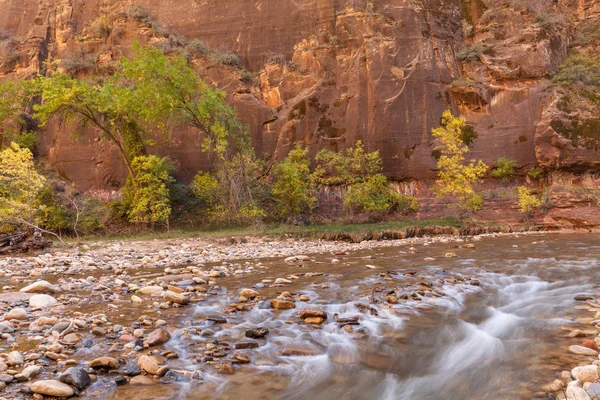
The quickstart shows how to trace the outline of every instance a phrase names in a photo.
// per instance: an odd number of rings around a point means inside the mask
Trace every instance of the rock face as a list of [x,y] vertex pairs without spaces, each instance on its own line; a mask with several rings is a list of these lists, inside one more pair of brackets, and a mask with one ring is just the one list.
[[[583,170],[600,169],[599,144],[591,117],[584,115],[575,116],[559,104],[566,95],[548,87],[548,78],[557,70],[567,54],[570,34],[561,20],[570,20],[576,25],[594,16],[599,8],[595,0],[588,2],[559,0],[538,5],[535,11],[505,6],[494,1],[424,0],[412,4],[402,0],[354,1],[324,0],[250,2],[239,0],[176,2],[145,0],[138,2],[169,31],[202,41],[213,48],[238,53],[242,64],[258,78],[249,83],[239,70],[216,63],[206,56],[198,56],[195,65],[204,79],[224,89],[251,132],[258,155],[281,160],[296,141],[307,143],[312,156],[321,148],[344,149],[361,139],[368,151],[380,150],[386,175],[396,179],[434,177],[431,128],[438,125],[442,110],[449,108],[466,116],[473,128],[472,156],[491,164],[500,156],[515,159],[520,167],[542,167]],[[84,0],[75,7],[70,0],[3,1],[0,30],[15,34],[10,53],[0,54],[0,74],[22,77],[45,70],[44,61],[59,61],[78,49],[98,56],[97,66],[104,67],[131,53],[132,41],[172,44],[143,23],[124,16],[124,2]],[[116,148],[91,128],[76,142],[58,120],[46,126],[37,149],[39,157],[83,189],[118,189],[124,182],[126,170]],[[201,152],[202,135],[183,127],[151,149],[178,162],[176,177],[188,182],[197,170],[210,168],[209,156]],[[117,15],[105,37],[95,36],[92,24],[102,10]],[[546,15],[547,23],[539,22]]]

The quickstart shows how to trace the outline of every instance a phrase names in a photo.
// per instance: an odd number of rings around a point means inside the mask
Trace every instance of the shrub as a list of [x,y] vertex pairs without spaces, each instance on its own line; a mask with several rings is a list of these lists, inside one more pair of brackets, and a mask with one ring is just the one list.
[[85,54],[81,48],[75,51],[66,55],[66,57],[61,60],[60,65],[65,71],[67,73],[74,75],[94,69],[96,65],[97,56],[93,54]]
[[542,168],[538,167],[532,167],[528,172],[528,176],[533,179],[537,179],[541,177],[544,173],[544,171]]
[[138,156],[133,159],[131,166],[135,179],[129,178],[123,190],[123,194],[124,202],[127,206],[127,216],[130,222],[155,223],[168,223],[171,212],[170,199],[168,185],[172,180],[169,174],[171,167],[166,158],[162,158],[155,155]]
[[580,46],[585,46],[596,43],[600,42],[600,18],[596,18],[587,21],[579,25],[578,29],[576,33],[573,41],[573,45]]
[[480,43],[477,43],[465,46],[457,55],[460,60],[467,61],[471,61],[479,59],[482,55],[490,53],[491,49],[487,45]]
[[285,217],[294,217],[299,214],[309,211],[315,207],[317,199],[313,192],[312,183],[309,166],[308,151],[307,149],[298,144],[287,156],[284,160],[275,167],[274,173],[275,181],[273,185],[272,193],[279,202],[281,206],[281,215]]
[[186,47],[191,54],[195,56],[201,56],[209,53],[210,52],[210,48],[202,41],[197,39],[193,39],[188,43]]
[[281,54],[277,54],[269,58],[268,63],[271,64],[276,64],[285,65],[286,63],[286,59],[285,55]]
[[239,56],[232,52],[227,51],[225,52],[215,53],[213,58],[216,63],[233,67],[241,67],[241,61]]
[[496,167],[492,172],[492,176],[499,179],[503,182],[508,182],[513,179],[516,173],[517,164],[514,160],[501,157],[496,162]]
[[538,208],[540,208],[542,204],[541,200],[536,196],[532,194],[530,190],[523,186],[518,188],[518,203],[520,212],[524,214],[527,219],[532,216]]
[[596,87],[600,86],[600,61],[596,56],[589,53],[575,53],[567,57],[561,66],[557,74],[553,77],[553,81],[558,84],[571,85],[579,84]]
[[220,195],[220,186],[216,177],[207,172],[200,171],[194,176],[192,184],[192,190],[194,194],[202,203],[206,207],[211,207],[215,205]]
[[437,162],[438,176],[433,190],[438,198],[451,197],[458,199],[458,208],[468,211],[481,209],[483,198],[474,191],[473,184],[480,181],[489,168],[480,160],[472,160],[467,163],[465,157],[469,150],[463,139],[464,131],[467,124],[463,117],[457,118],[453,116],[451,112],[448,110],[443,113],[440,127],[432,130],[432,134],[439,144],[435,148],[440,151],[440,156]]
[[90,23],[90,27],[91,33],[94,37],[105,39],[109,37],[113,28],[113,22],[111,17],[108,14],[104,13]]
[[395,210],[404,211],[418,211],[418,202],[416,198],[406,195],[400,195],[388,187],[387,178],[381,174],[376,174],[369,177],[363,182],[352,185],[349,191],[344,197],[344,207],[351,209],[357,209],[361,211],[381,213]]
[[367,153],[364,151],[364,147],[361,141],[357,141],[354,147],[350,148],[343,152],[336,152],[326,149],[321,150],[316,156],[315,159],[317,166],[313,174],[314,182],[319,186],[350,185],[363,182],[371,176],[380,172],[382,168],[382,162],[378,151]]

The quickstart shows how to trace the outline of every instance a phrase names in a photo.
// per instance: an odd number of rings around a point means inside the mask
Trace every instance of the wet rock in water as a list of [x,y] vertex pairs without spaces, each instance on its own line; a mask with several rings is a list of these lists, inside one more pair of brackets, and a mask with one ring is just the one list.
[[386,301],[391,304],[398,304],[398,299],[395,295],[391,294],[385,296]]
[[548,384],[542,386],[541,389],[546,392],[555,392],[559,390],[565,386],[564,382],[559,379],[557,379],[552,382]]
[[250,363],[250,359],[247,355],[237,352],[233,352],[235,353],[231,356],[233,364],[234,363],[238,363],[242,364],[246,363]]
[[575,296],[574,295],[574,300],[578,301],[582,301],[593,300],[594,298],[594,296],[587,294],[579,294]]
[[5,315],[4,319],[7,320],[27,320],[28,318],[28,314],[26,310],[22,308],[18,307],[13,309]]
[[452,252],[449,252],[445,254],[445,257],[448,258],[452,258],[457,257],[457,254]]
[[225,319],[224,317],[217,315],[209,315],[211,316],[207,316],[206,320],[209,321],[210,321],[216,324],[222,324],[227,323],[226,317]]
[[262,338],[269,334],[269,329],[265,328],[256,328],[254,329],[250,329],[245,332],[245,336],[251,338]]
[[170,333],[164,329],[158,328],[153,331],[149,335],[145,342],[145,347],[150,347],[163,344],[167,342],[171,337]]
[[64,373],[59,376],[58,380],[62,382],[73,386],[80,390],[84,389],[91,384],[91,379],[89,375],[83,368],[79,367],[72,367],[67,369]]
[[158,382],[161,384],[170,384],[176,382],[180,380],[180,375],[177,373],[173,371],[168,371],[164,376],[160,378]]
[[566,393],[566,400],[591,400],[591,397],[587,394],[585,390],[579,387],[573,385],[569,385],[571,386],[568,386],[565,395]]
[[310,261],[310,257],[309,257],[305,255],[299,255],[295,256],[287,257],[284,261],[284,262],[289,263],[296,263]]
[[91,361],[90,366],[92,368],[116,369],[120,368],[120,364],[118,360],[114,358],[105,356],[104,357],[100,357],[95,359]]
[[44,280],[42,280],[33,283],[21,289],[20,288],[20,292],[27,293],[33,293],[44,294],[53,293],[57,292],[57,287]]
[[319,325],[323,323],[325,320],[324,318],[320,317],[309,317],[304,319],[304,322],[307,324]]
[[359,322],[360,316],[353,316],[355,317],[343,318],[338,318],[336,321],[340,327],[344,327],[348,325],[357,325],[361,324]]
[[239,342],[234,344],[234,349],[238,350],[247,349],[255,349],[259,347],[258,343],[254,342]]
[[127,376],[135,376],[140,374],[141,372],[141,368],[137,363],[131,362],[126,365],[126,366],[123,371],[123,374]]
[[581,355],[593,356],[597,356],[598,355],[598,351],[585,347],[577,345],[571,345],[573,346],[569,346],[568,351],[571,353]]
[[147,295],[156,296],[160,295],[164,289],[160,286],[156,285],[154,286],[146,286],[139,289],[139,293],[143,295]]
[[315,346],[307,344],[290,344],[285,346],[279,351],[278,355],[286,357],[295,356],[303,357],[308,356],[314,356],[323,354],[323,352]]
[[577,380],[581,382],[596,382],[599,378],[598,367],[594,365],[583,366],[575,367],[571,372],[572,377]]
[[600,351],[599,347],[598,346],[595,342],[590,340],[586,340],[580,345],[582,346],[593,350],[597,352]]
[[143,370],[149,374],[153,375],[157,375],[161,376],[168,371],[168,366],[166,370],[161,367],[160,362],[156,357],[152,356],[142,355],[138,360],[138,364],[141,368]]
[[239,295],[248,299],[252,299],[261,295],[256,291],[252,289],[242,289],[239,294]]
[[270,304],[272,308],[280,310],[285,309],[292,309],[296,307],[295,303],[292,301],[276,299],[272,299]]
[[58,302],[55,298],[49,295],[43,294],[37,294],[32,296],[29,300],[29,304],[30,308],[34,309],[43,309],[48,308],[53,306]]
[[353,346],[345,344],[338,343],[334,343],[329,346],[327,351],[329,359],[333,362],[339,364],[358,364],[360,361],[360,357]]
[[156,381],[151,376],[145,375],[139,375],[134,377],[129,381],[130,386],[131,385],[152,385],[156,384]]
[[299,311],[298,312],[298,316],[302,319],[304,319],[312,317],[317,317],[325,319],[327,319],[327,315],[326,312],[318,310],[312,309],[304,309]]
[[32,383],[28,388],[35,393],[51,396],[60,397],[69,397],[74,395],[74,390],[68,385],[59,381],[55,380],[43,380]]
[[291,280],[283,278],[277,278],[274,283],[277,284],[291,284],[292,282]]
[[115,378],[115,383],[117,386],[121,386],[126,384],[128,383],[127,378],[126,378],[122,376],[119,376]]
[[185,295],[168,290],[163,293],[163,298],[168,301],[179,304],[184,305],[185,305],[189,304],[190,300],[186,295]]

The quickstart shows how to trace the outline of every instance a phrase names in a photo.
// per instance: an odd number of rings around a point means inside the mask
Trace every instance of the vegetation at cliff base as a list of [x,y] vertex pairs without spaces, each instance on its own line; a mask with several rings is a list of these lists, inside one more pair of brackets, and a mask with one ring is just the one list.
[[450,197],[458,202],[452,205],[469,212],[480,209],[483,203],[482,197],[475,192],[473,185],[482,180],[489,167],[480,160],[466,160],[466,156],[469,151],[468,145],[464,143],[462,138],[466,125],[465,117],[456,117],[448,110],[443,113],[441,120],[441,126],[431,131],[438,145],[434,148],[440,152],[440,156],[437,162],[438,176],[433,189],[438,198]]

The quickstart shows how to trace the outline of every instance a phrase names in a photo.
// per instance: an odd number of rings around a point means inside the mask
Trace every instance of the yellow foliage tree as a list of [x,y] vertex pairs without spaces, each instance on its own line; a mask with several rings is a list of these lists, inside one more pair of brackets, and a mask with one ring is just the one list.
[[487,171],[489,167],[480,160],[474,160],[466,161],[466,155],[469,150],[468,145],[463,141],[466,125],[464,117],[456,117],[448,109],[442,114],[441,126],[431,131],[438,143],[435,149],[441,153],[437,163],[438,175],[434,188],[437,198],[452,197],[459,201],[458,207],[468,211],[481,209],[483,198],[474,191],[473,184],[480,181]]
[[533,215],[538,208],[542,206],[541,200],[537,196],[533,195],[529,189],[521,185],[518,189],[518,200],[519,208],[520,212],[524,214],[526,220]]
[[33,156],[30,150],[21,147],[17,144],[13,142],[11,145],[0,152],[0,223],[8,224],[23,224],[30,225],[34,223],[36,212],[34,201],[45,183],[45,178],[36,172],[34,165]]

